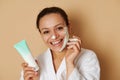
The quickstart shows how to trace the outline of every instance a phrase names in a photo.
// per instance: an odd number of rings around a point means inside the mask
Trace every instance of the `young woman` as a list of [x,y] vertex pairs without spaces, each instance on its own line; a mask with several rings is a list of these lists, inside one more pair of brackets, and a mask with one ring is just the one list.
[[70,26],[67,14],[66,15],[65,11],[58,7],[50,7],[44,9],[38,14],[37,21],[36,20],[37,27],[41,35],[43,40],[48,47],[49,47],[44,53],[39,55],[37,58],[37,62],[39,66],[39,71],[34,71],[34,68],[30,67],[27,63],[22,63],[23,71],[21,75],[21,80],[100,80],[100,69],[98,60],[95,53],[92,51],[87,49],[81,48],[81,41],[79,37],[75,36],[70,37]]

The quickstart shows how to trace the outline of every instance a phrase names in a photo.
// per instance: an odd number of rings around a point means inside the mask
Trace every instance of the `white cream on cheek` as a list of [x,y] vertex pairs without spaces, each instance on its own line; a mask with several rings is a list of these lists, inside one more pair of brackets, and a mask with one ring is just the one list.
[[64,31],[65,37],[63,43],[63,45],[59,51],[61,52],[66,46],[67,42],[68,42],[69,38],[68,28],[66,26],[65,28],[65,33]]

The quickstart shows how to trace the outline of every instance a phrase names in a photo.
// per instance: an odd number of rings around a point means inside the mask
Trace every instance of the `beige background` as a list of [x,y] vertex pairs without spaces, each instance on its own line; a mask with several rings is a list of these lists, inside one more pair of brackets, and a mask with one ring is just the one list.
[[82,40],[83,41],[82,46],[93,50],[95,51],[99,59],[101,67],[101,80],[120,80],[120,0],[0,0],[0,80],[19,80],[21,68],[21,64],[23,61],[19,54],[17,52],[13,47],[14,44],[23,39],[27,40],[27,42],[30,48],[32,53],[34,53],[34,56],[37,56],[38,54],[43,52],[47,48],[42,41],[38,31],[37,31],[35,23],[37,15],[42,8],[50,6],[58,6],[62,8],[68,13],[70,21],[72,22],[74,27],[72,29],[74,33],[75,34],[80,36]]

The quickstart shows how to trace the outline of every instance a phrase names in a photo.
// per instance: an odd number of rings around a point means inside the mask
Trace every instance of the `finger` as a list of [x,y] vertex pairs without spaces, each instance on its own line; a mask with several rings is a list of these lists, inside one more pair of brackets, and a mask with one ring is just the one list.
[[29,66],[22,69],[25,71],[34,71],[34,68],[33,67],[29,67]]
[[40,71],[35,71],[34,75],[35,73],[35,76],[38,76],[39,72]]
[[78,40],[81,45],[82,41],[80,38],[81,37],[73,36],[73,38],[78,39]]
[[30,71],[24,71],[24,76],[28,76],[30,74],[34,74],[35,72],[36,71],[32,71],[28,70]]
[[39,77],[38,76],[38,72],[34,71],[31,71],[27,72],[24,76],[24,78],[28,80],[28,79],[33,80],[33,78]]
[[72,42],[73,41],[78,41],[78,39],[76,38],[71,38],[68,40]]
[[26,71],[25,73],[24,71],[24,76],[31,74],[38,75],[38,71]]
[[79,43],[77,42],[68,42],[67,44],[68,46],[72,45],[76,45],[79,49],[81,48]]
[[30,74],[34,74],[35,71],[30,69],[26,69],[25,71],[24,69],[24,75],[25,77],[29,75]]
[[80,46],[81,44],[81,40],[77,38],[70,38],[68,42],[78,42],[79,44]]
[[81,39],[77,36],[74,35],[71,37]]
[[33,80],[34,76],[34,73],[30,73],[24,76],[25,80]]
[[70,45],[66,48],[68,49],[72,49],[76,52],[79,52],[81,50],[75,45]]
[[75,57],[78,53],[79,55],[80,51],[77,47],[74,46],[76,45],[72,45],[68,47],[67,46],[68,52],[69,53],[65,56],[69,56],[71,52],[72,53],[74,53],[70,55]]

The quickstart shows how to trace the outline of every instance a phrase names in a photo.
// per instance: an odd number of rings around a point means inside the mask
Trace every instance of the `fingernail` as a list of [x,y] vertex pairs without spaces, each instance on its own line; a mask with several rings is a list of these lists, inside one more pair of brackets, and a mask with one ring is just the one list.
[[74,39],[69,39],[69,41],[78,41],[78,39],[76,38],[72,38]]
[[35,75],[38,75],[38,72],[35,72]]

